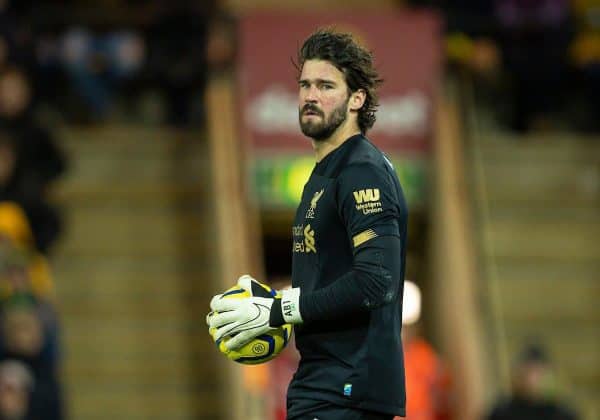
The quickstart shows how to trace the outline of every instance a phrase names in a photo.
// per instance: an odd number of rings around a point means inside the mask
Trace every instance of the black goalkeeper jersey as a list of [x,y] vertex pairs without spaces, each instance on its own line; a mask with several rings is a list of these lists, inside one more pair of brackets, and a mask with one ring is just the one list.
[[[313,407],[328,403],[396,415],[405,415],[404,367],[400,333],[406,242],[407,209],[400,184],[390,161],[361,134],[350,138],[316,165],[303,191],[301,202],[296,213],[293,230],[292,286],[301,288],[300,307],[305,322],[295,327],[296,345],[301,355],[301,361],[288,390],[288,418],[300,418]],[[330,288],[335,281],[339,291],[355,288],[360,291],[360,300],[347,298],[343,292],[315,301],[310,297]],[[396,247],[388,247],[385,238],[392,240]],[[369,264],[357,262],[362,249],[361,259]]]

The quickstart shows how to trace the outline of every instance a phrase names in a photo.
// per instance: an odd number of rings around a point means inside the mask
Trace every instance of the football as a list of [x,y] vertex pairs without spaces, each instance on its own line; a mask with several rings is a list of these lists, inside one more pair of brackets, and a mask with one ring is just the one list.
[[[293,329],[292,324],[285,324],[280,327],[270,331],[257,337],[237,350],[228,350],[225,345],[228,336],[216,342],[219,351],[231,360],[242,364],[251,365],[264,363],[276,357],[287,345],[291,337]],[[248,291],[236,285],[224,292],[222,299],[243,299],[251,296]],[[277,292],[265,285],[261,285],[270,295],[275,296]]]

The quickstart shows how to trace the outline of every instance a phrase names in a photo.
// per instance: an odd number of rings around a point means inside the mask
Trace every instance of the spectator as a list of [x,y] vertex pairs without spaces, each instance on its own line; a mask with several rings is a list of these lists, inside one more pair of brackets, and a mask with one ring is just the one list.
[[[194,122],[202,122],[203,115],[192,116],[194,100],[201,106],[203,99],[203,94],[207,79],[207,56],[206,52],[209,22],[214,8],[213,1],[196,3],[190,0],[162,0],[157,2],[158,10],[153,21],[148,28],[146,37],[149,48],[148,70],[153,81],[163,88],[167,106],[167,123],[177,126],[184,126]],[[215,60],[219,61],[218,52],[214,52]],[[199,110],[202,115],[204,110]]]
[[6,360],[0,363],[0,420],[34,420],[30,414],[30,405],[31,393],[34,386],[34,379],[29,369],[21,362],[10,360]]
[[585,131],[594,132],[600,131],[600,97],[600,18],[600,0],[580,0],[575,2],[575,13],[577,28],[577,34],[570,48],[571,61],[582,83],[584,104],[584,114],[580,125]]
[[31,224],[36,245],[40,251],[47,252],[59,234],[61,227],[61,221],[57,210],[48,203],[47,192],[49,185],[66,169],[66,161],[50,132],[37,121],[33,114],[31,102],[31,88],[25,74],[15,66],[0,72],[0,166],[0,201],[15,201],[24,209]]
[[30,20],[27,15],[27,11],[22,8],[19,2],[7,0],[0,0],[0,71],[2,68],[3,64],[13,63],[30,69],[34,61],[33,47],[34,41]]
[[90,29],[79,27],[68,30],[63,39],[63,56],[65,67],[75,90],[83,99],[91,112],[92,120],[98,119],[102,120],[107,117],[113,108],[116,92],[128,82],[135,77],[140,70],[145,56],[145,45],[142,38],[134,30],[117,30],[104,33],[96,33]]
[[[55,314],[49,305],[36,300],[32,295],[24,292],[12,296],[9,300],[3,303],[0,326],[1,330],[0,360],[17,360],[23,363],[32,371],[36,385],[31,396],[30,407],[33,419],[60,420],[62,416],[61,390],[58,379],[58,371],[57,326]],[[22,270],[21,275],[25,275],[26,271]]]
[[511,126],[515,131],[524,132],[532,128],[543,128],[549,124],[550,117],[558,112],[563,99],[567,69],[567,53],[571,35],[569,4],[567,0],[496,0],[495,12],[500,26],[500,42],[504,63],[512,81],[513,95]]
[[[35,249],[31,230],[25,215],[18,205],[8,202],[0,202],[0,258],[5,263],[10,260],[20,259],[27,268],[28,281],[27,288],[39,299],[50,302],[54,301],[54,287],[49,268],[46,258]],[[0,289],[0,298],[10,296],[15,290],[14,283],[9,281],[2,285]],[[8,281],[12,278],[7,276]]]
[[550,363],[546,354],[542,348],[536,345],[531,345],[524,349],[517,362],[514,370],[512,395],[507,399],[500,400],[492,409],[486,417],[487,420],[576,420],[577,416],[567,407],[552,398],[554,382]]

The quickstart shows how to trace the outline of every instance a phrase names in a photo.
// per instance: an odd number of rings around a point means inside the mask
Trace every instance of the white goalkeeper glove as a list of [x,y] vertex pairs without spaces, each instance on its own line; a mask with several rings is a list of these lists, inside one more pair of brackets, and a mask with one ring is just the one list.
[[[238,286],[249,292],[252,296],[240,299],[224,299],[222,294],[214,296],[210,305],[212,312],[207,317],[210,333],[215,342],[229,336],[225,343],[227,349],[234,350],[239,348],[256,337],[269,331],[287,322],[294,323],[302,322],[298,305],[300,289],[286,290],[279,294],[268,287],[263,285],[247,274],[238,279]],[[274,308],[275,316],[274,324],[272,327],[271,312]],[[294,310],[290,312],[289,307],[293,306]],[[284,313],[288,307],[288,316]]]

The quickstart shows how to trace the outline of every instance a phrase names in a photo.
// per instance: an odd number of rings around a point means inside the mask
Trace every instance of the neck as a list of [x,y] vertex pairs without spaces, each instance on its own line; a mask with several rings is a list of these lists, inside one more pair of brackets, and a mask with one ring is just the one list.
[[356,124],[342,124],[329,138],[320,141],[312,140],[313,147],[317,163],[319,162],[329,154],[340,146],[351,137],[361,133],[360,130]]

